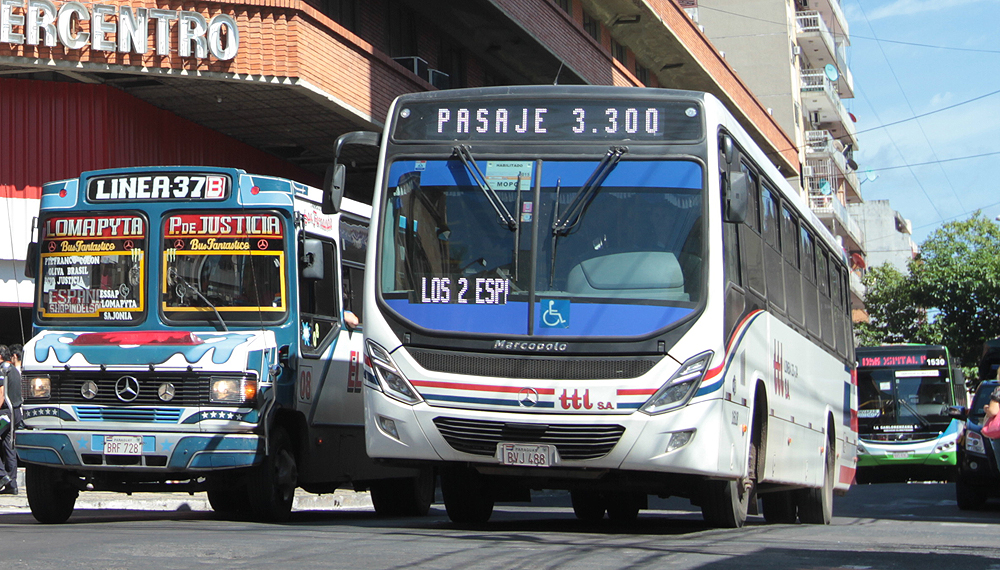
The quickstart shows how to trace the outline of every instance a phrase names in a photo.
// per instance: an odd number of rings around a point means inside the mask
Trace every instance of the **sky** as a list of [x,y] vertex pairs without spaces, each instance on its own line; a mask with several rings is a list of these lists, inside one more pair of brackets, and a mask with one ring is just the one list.
[[855,115],[860,148],[854,154],[864,200],[888,200],[891,207],[912,222],[914,241],[919,245],[945,222],[967,219],[978,209],[991,220],[1000,215],[1000,41],[1000,0],[840,0],[852,37],[847,60],[854,78],[855,98],[843,100],[846,108]]

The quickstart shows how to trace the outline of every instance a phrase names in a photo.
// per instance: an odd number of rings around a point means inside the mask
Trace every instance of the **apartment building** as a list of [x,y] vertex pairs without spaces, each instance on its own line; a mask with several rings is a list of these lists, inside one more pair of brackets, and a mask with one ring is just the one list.
[[864,229],[853,219],[849,205],[864,203],[853,152],[859,148],[854,118],[844,103],[854,97],[854,83],[847,56],[850,39],[849,28],[839,0],[677,0],[767,109],[793,142],[801,166],[800,175],[788,180],[797,186],[815,213],[841,242],[852,266],[851,289],[853,307],[862,311],[864,290],[860,277],[865,265],[866,250]]

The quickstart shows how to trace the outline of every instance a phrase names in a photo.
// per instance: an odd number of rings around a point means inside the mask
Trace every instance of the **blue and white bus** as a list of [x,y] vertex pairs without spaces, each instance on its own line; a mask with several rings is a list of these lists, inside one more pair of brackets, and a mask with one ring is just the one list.
[[45,184],[28,268],[35,278],[34,337],[24,348],[24,428],[17,432],[17,452],[26,466],[27,495],[32,513],[41,522],[64,522],[71,514],[80,491],[205,491],[214,510],[261,520],[287,519],[297,487],[320,494],[342,487],[371,488],[376,508],[384,512],[427,512],[433,492],[433,472],[386,468],[369,461],[364,449],[362,330],[349,327],[351,315],[364,319],[361,294],[371,206],[329,196],[332,214],[321,212],[322,191],[289,180],[253,175],[236,169],[197,167],[154,167],[84,172],[79,178]]
[[583,519],[631,520],[652,496],[687,496],[715,526],[740,527],[761,500],[768,521],[826,523],[832,518],[832,493],[846,491],[853,481],[857,440],[853,345],[844,252],[731,114],[710,94],[683,91],[583,86],[535,86],[454,90],[401,96],[392,105],[383,134],[366,138],[380,149],[366,278],[366,433],[368,455],[395,464],[437,467],[450,519],[462,523],[488,521],[496,501],[527,500],[531,489],[571,490],[575,513]]

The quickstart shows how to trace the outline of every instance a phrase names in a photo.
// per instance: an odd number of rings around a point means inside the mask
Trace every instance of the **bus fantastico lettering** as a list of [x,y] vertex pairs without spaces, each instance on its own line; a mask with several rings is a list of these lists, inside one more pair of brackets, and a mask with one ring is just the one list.
[[81,491],[206,491],[213,510],[270,522],[288,518],[296,488],[322,494],[344,486],[371,490],[377,511],[426,513],[433,493],[433,472],[376,466],[364,453],[362,332],[347,325],[363,315],[361,294],[371,206],[331,197],[334,213],[322,213],[322,191],[291,181],[222,168],[160,167],[96,171],[44,186],[35,241],[29,249],[28,268],[35,280],[34,336],[24,349],[24,427],[17,432],[17,453],[26,466],[27,499],[35,519],[52,524],[67,520]]
[[967,406],[967,393],[963,371],[951,361],[948,347],[936,345],[886,345],[877,347],[860,347],[856,348],[859,403],[859,438],[857,483],[872,483],[916,481],[952,481],[957,473],[957,445],[962,435],[962,422],[948,414],[951,406]]
[[402,96],[392,104],[383,134],[366,139],[381,146],[366,281],[366,436],[369,456],[399,465],[432,465],[440,470],[443,499],[450,519],[463,523],[487,521],[496,501],[527,500],[531,489],[567,489],[580,519],[632,520],[651,495],[688,497],[714,526],[739,527],[761,499],[767,521],[829,523],[834,492],[847,491],[854,477],[856,444],[856,393],[847,268],[843,251],[730,113],[710,94],[670,90],[567,86],[534,86],[445,91]]

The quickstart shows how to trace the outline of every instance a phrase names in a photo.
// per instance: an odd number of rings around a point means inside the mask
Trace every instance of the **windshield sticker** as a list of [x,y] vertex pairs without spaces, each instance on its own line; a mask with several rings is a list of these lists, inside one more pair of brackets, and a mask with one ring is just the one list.
[[533,161],[487,161],[485,178],[491,187],[498,191],[507,190],[512,191],[516,190],[527,191],[531,189]]
[[455,280],[446,277],[434,278],[422,277],[419,303],[448,303],[486,305],[506,305],[510,289],[510,280],[505,278],[459,278]]

